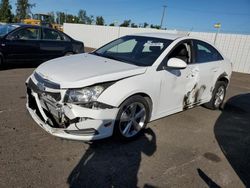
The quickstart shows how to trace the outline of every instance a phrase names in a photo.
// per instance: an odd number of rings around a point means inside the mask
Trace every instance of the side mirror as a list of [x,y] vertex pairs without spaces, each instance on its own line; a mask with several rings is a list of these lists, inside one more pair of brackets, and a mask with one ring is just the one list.
[[185,69],[187,67],[187,63],[181,59],[177,58],[170,58],[167,63],[167,66],[171,68],[181,69]]

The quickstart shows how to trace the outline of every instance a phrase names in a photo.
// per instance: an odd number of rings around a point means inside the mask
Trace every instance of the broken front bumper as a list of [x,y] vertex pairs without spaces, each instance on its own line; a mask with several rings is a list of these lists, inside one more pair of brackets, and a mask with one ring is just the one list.
[[37,124],[49,133],[55,136],[67,139],[76,140],[80,140],[87,141],[100,139],[108,137],[112,135],[116,116],[118,112],[118,108],[104,109],[92,109],[86,108],[76,105],[71,104],[55,103],[42,97],[39,91],[33,91],[37,89],[31,89],[28,83],[27,88],[27,101],[26,106],[31,116]]

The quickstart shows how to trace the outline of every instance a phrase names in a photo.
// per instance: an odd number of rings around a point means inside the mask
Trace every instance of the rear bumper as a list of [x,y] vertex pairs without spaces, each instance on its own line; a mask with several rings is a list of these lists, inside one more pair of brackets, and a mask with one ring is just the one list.
[[67,105],[62,105],[60,108],[52,110],[54,115],[56,111],[63,116],[70,120],[74,120],[76,119],[79,121],[75,121],[67,126],[61,128],[53,126],[47,114],[51,112],[51,109],[45,109],[41,103],[40,99],[37,93],[36,93],[31,90],[31,92],[27,92],[27,100],[26,107],[31,116],[36,123],[47,132],[54,136],[66,139],[88,141],[101,139],[112,136],[116,116],[118,112],[118,108],[106,109],[89,109],[74,105],[69,106]]

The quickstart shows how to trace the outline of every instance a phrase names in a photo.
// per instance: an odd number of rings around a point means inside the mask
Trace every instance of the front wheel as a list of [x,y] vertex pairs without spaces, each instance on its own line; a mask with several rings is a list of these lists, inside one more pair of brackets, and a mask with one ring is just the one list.
[[224,101],[226,93],[226,83],[222,81],[218,81],[215,86],[213,93],[213,95],[211,99],[208,103],[204,104],[205,107],[213,110],[219,109],[222,105]]
[[119,139],[124,140],[131,140],[137,137],[142,131],[146,126],[149,120],[149,106],[147,102],[143,97],[139,96],[133,96],[125,101],[121,106],[117,116],[115,126],[114,133]]

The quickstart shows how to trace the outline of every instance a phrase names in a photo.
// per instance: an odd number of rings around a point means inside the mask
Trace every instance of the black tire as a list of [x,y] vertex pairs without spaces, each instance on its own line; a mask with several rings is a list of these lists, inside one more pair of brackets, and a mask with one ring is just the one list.
[[[213,94],[211,99],[207,104],[206,102],[203,106],[209,109],[215,110],[220,109],[223,104],[225,98],[226,92],[226,83],[222,81],[217,81],[215,85],[215,87],[213,91]],[[216,100],[218,96],[218,91],[219,93],[222,88],[224,90],[223,97],[223,98],[218,101],[220,103],[216,103]]]
[[[133,140],[139,136],[144,128],[145,128],[149,120],[150,114],[150,110],[148,102],[141,96],[137,95],[136,95],[129,98],[122,103],[119,110],[116,118],[114,130],[114,134],[113,135],[120,140],[124,141],[128,141]],[[127,121],[127,125],[126,126],[126,121],[122,121],[122,116],[126,113],[129,111],[130,113],[129,118],[127,114],[127,119],[131,119]],[[123,132],[126,128],[129,122],[133,122],[130,129],[127,135]],[[143,107],[145,111],[145,117],[140,117],[136,119],[136,115],[143,111]],[[134,117],[132,117],[132,111],[131,106],[135,106],[138,105],[135,109]],[[139,124],[138,122],[134,124],[134,122],[139,120]],[[129,132],[130,131],[131,131],[131,135],[128,136]],[[140,120],[138,119],[141,118]],[[137,126],[134,125],[136,124]]]
[[65,56],[69,56],[75,54],[72,52],[69,52],[65,53]]
[[4,60],[3,62],[3,58],[4,57],[0,56],[0,70],[3,70],[5,67]]

